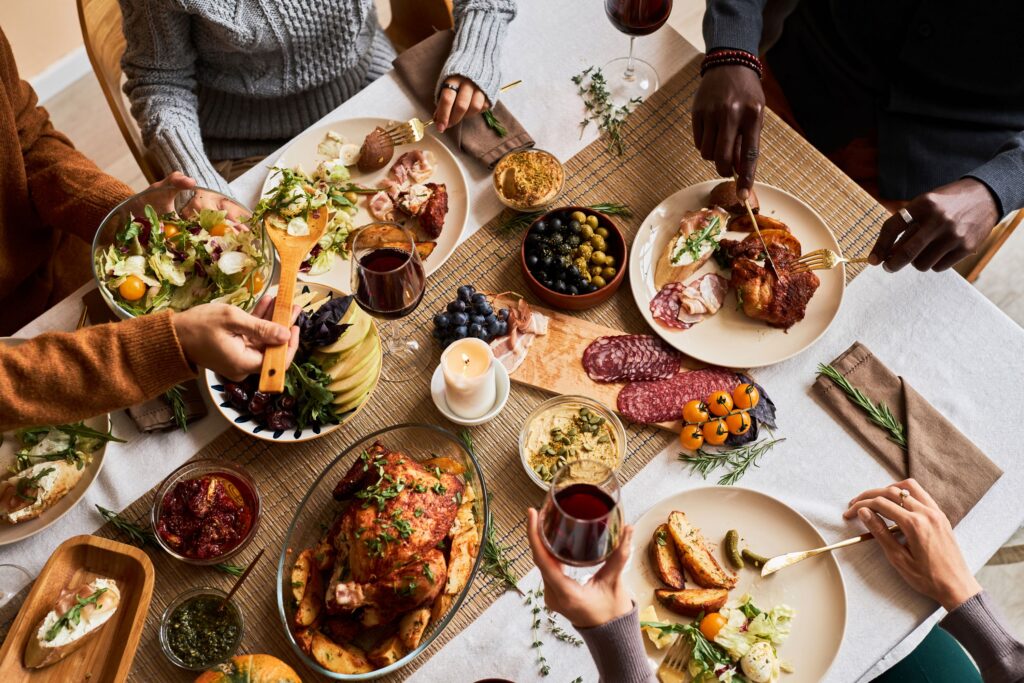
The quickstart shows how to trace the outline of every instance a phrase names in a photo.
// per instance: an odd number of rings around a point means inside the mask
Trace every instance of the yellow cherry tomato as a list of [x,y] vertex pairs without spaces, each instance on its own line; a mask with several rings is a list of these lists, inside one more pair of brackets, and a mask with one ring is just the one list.
[[702,401],[696,400],[691,400],[684,405],[682,412],[683,421],[690,423],[703,423],[709,419],[708,408]]
[[713,612],[704,616],[700,623],[699,628],[701,632],[707,639],[712,641],[727,622],[727,619],[721,614],[717,612]]
[[723,391],[716,391],[711,394],[707,400],[708,407],[711,413],[717,416],[726,416],[733,408],[733,399],[729,392]]
[[147,287],[141,279],[134,275],[129,275],[118,288],[119,295],[126,301],[136,301],[140,299],[145,295]]
[[704,438],[701,427],[697,425],[684,425],[680,435],[680,443],[683,448],[687,450],[694,451],[698,450],[704,444]]
[[746,412],[734,412],[727,416],[725,420],[729,433],[736,435],[741,435],[747,432],[751,426],[751,420]]
[[169,239],[174,237],[180,233],[180,230],[177,225],[170,223],[163,223],[162,227],[165,239]]
[[702,434],[706,443],[710,445],[720,445],[725,442],[729,435],[729,430],[724,420],[720,419],[711,419],[703,425]]
[[264,274],[260,271],[256,271],[247,281],[247,288],[250,293],[254,295],[261,291],[265,282]]
[[229,228],[227,223],[222,222],[215,225],[210,229],[209,234],[213,236],[224,236]]
[[755,407],[758,403],[760,398],[758,388],[754,385],[749,383],[745,383],[739,385],[733,392],[732,396],[734,407],[741,409],[749,409]]

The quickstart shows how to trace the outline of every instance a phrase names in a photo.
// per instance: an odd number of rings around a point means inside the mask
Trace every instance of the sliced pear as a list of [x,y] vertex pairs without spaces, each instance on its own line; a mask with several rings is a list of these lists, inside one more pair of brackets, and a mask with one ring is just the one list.
[[354,373],[361,369],[372,358],[372,354],[380,352],[374,348],[380,344],[377,336],[371,328],[358,345],[342,353],[328,354],[317,354],[321,366],[330,377],[332,381],[336,381]]
[[372,323],[372,318],[361,309],[357,303],[353,302],[340,322],[350,324],[349,328],[345,330],[336,342],[319,349],[322,353],[342,353],[353,348],[363,341]]
[[373,387],[377,379],[377,373],[373,372],[368,374],[358,385],[344,392],[336,393],[333,402],[338,413],[347,411],[358,405],[365,396]]
[[379,350],[375,349],[369,358],[369,362],[363,365],[361,369],[341,378],[333,383],[329,384],[327,388],[333,392],[336,396],[341,396],[352,390],[361,386],[366,382],[367,378],[377,374],[379,372],[381,363],[381,356]]

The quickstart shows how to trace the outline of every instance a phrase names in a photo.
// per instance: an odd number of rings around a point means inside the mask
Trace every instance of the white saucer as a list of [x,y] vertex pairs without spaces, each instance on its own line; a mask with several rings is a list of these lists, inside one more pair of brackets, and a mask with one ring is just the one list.
[[439,364],[432,377],[430,389],[433,402],[440,412],[449,420],[454,423],[465,426],[476,426],[484,424],[490,421],[503,409],[507,402],[510,394],[510,379],[506,369],[500,362],[495,362],[496,399],[492,408],[485,414],[479,418],[469,419],[463,418],[454,414],[449,407],[446,400],[443,370]]

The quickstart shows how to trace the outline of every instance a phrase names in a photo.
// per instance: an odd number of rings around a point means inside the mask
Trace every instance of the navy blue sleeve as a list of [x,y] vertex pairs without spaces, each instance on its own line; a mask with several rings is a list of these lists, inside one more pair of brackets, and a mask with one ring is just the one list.
[[1014,136],[1003,145],[994,157],[964,176],[979,180],[987,186],[996,198],[1000,216],[1004,216],[1024,206],[1024,130]]
[[759,44],[761,39],[763,26],[763,11],[767,0],[707,0],[707,6],[703,21],[703,33],[707,52],[717,48],[741,49],[755,55],[759,54]]

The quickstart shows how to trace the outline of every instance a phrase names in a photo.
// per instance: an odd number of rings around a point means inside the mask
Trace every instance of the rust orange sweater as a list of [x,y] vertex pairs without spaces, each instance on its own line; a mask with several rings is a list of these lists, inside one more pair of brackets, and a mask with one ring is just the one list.
[[118,203],[132,194],[130,187],[103,172],[73,147],[69,140],[54,129],[45,110],[37,105],[37,97],[28,83],[20,80],[8,41],[0,30],[0,205],[0,336],[9,335],[86,282],[90,275],[90,254],[93,235],[107,213]]

